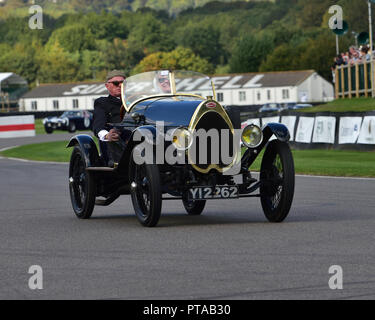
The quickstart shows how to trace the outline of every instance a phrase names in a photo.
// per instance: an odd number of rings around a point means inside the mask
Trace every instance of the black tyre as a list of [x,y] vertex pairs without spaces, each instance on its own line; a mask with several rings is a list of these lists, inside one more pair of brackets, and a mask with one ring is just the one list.
[[69,172],[69,186],[72,205],[74,211],[77,217],[81,219],[87,219],[91,217],[95,204],[96,190],[95,179],[92,173],[86,171],[86,164],[84,156],[80,148],[77,145],[73,150],[70,161]]
[[161,214],[162,200],[160,177],[159,169],[156,164],[146,164],[138,165],[133,160],[133,152],[130,161],[130,170],[131,196],[134,209],[138,219],[143,226],[149,227],[153,227],[158,223]]
[[76,130],[76,124],[74,122],[70,122],[69,125],[68,130],[70,133],[74,133]]
[[260,192],[261,204],[266,218],[271,222],[282,222],[287,216],[290,210],[294,194],[295,178],[294,163],[291,151],[288,143],[275,140],[269,143],[267,147],[262,160],[260,177],[261,183]]
[[53,129],[50,127],[45,127],[45,130],[47,134],[52,134],[53,133]]
[[187,211],[188,215],[200,215],[204,209],[204,208],[206,204],[206,200],[190,200],[186,197],[188,196],[184,196],[182,201],[185,209]]

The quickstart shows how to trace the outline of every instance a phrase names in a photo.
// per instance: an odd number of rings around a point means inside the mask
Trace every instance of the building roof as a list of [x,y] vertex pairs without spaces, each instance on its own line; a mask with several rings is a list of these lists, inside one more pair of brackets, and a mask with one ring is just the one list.
[[4,72],[6,73],[0,73],[0,81],[1,83],[12,84],[18,84],[27,85],[27,81],[25,79],[18,75],[14,73],[8,72]]
[[[276,72],[252,73],[216,75],[212,77],[216,90],[257,88],[268,87],[280,87],[297,86],[310,76],[316,72],[313,70],[304,70],[300,71],[288,71]],[[103,82],[89,82],[87,83],[75,83],[53,84],[43,84],[26,93],[22,98],[39,98],[58,97],[104,95],[108,93]],[[191,84],[185,84],[189,87],[189,91],[194,91],[205,90],[200,88],[201,84],[195,88],[191,88]],[[180,86],[179,90],[183,91],[184,88]]]

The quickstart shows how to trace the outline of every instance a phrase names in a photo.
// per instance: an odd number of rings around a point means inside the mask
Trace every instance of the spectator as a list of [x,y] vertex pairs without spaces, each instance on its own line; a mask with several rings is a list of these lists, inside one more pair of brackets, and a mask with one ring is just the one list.
[[362,62],[369,62],[371,59],[371,55],[369,53],[369,48],[367,46],[363,46],[361,49],[360,54],[360,58]]
[[358,62],[360,62],[361,58],[360,60],[360,53],[358,49],[354,46],[351,46],[349,49],[349,51],[351,55],[352,56],[350,60],[350,64],[352,65]]

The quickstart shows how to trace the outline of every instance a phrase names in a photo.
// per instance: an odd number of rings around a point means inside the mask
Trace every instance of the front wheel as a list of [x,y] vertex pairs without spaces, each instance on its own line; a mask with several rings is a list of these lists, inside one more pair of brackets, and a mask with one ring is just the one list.
[[191,200],[186,197],[188,196],[184,196],[182,200],[183,202],[184,207],[188,214],[189,215],[200,215],[204,209],[206,202],[206,200]]
[[69,183],[70,195],[73,209],[77,217],[81,219],[87,219],[91,217],[94,208],[95,202],[96,192],[95,181],[94,177],[91,172],[86,171],[86,164],[84,156],[80,148],[77,146],[75,146],[71,156],[69,168]]
[[292,154],[288,143],[275,140],[269,143],[264,153],[261,165],[260,182],[261,180],[260,195],[262,208],[267,219],[271,222],[282,222],[287,216],[290,210],[294,194],[295,178],[294,163]]
[[134,151],[132,152],[130,163],[130,170],[131,196],[134,209],[137,217],[141,224],[147,227],[154,227],[158,222],[161,216],[162,198],[160,176],[159,169],[156,164],[143,164],[139,165],[135,163],[133,159]]

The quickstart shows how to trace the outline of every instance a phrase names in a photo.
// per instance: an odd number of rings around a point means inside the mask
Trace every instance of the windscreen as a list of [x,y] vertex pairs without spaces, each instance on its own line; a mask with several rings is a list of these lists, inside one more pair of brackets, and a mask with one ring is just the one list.
[[171,72],[167,70],[161,70],[157,71],[146,72],[129,77],[123,82],[123,97],[127,106],[129,106],[138,100],[148,97],[164,95],[191,94],[204,97],[209,96],[213,96],[213,92],[211,82],[209,77],[200,73],[188,71],[177,71]]
[[191,94],[200,96],[205,97],[209,96],[213,96],[213,90],[211,81],[210,77],[203,74],[197,72],[187,71],[174,71],[174,75],[176,86],[176,93]]

